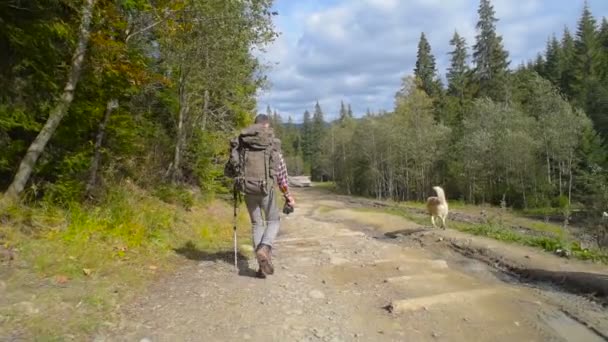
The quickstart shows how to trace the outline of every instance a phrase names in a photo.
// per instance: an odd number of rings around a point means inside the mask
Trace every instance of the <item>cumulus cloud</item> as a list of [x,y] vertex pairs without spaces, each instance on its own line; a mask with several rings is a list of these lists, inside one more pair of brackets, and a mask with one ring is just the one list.
[[[356,116],[360,116],[369,108],[374,111],[391,109],[402,77],[413,72],[420,33],[425,32],[437,61],[439,71],[443,76],[449,63],[449,42],[455,30],[465,37],[470,48],[475,42],[478,0],[414,0],[410,1],[390,0],[311,0],[307,1],[277,0],[276,7],[280,14],[275,24],[282,35],[263,53],[263,59],[271,63],[276,63],[269,73],[271,88],[261,92],[258,98],[259,111],[264,111],[267,105],[277,110],[286,120],[289,115],[297,122],[301,121],[304,110],[311,110],[318,100],[328,120],[336,118],[341,100],[351,104]],[[567,24],[573,31],[583,5],[583,0],[528,0],[524,1],[492,0],[499,22],[497,26],[514,66],[525,60],[533,58],[544,49],[547,38],[554,32],[560,34]],[[600,16],[608,14],[608,3],[604,0],[589,1],[593,14]]]

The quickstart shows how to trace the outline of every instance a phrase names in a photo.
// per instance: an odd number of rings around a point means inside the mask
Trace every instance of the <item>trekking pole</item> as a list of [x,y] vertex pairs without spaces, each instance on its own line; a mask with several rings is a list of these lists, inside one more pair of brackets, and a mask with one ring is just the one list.
[[233,230],[234,252],[234,263],[235,269],[238,274],[237,253],[238,255],[237,238],[237,206],[238,196],[237,192],[236,187],[236,185],[233,192],[234,202],[234,209],[233,226]]

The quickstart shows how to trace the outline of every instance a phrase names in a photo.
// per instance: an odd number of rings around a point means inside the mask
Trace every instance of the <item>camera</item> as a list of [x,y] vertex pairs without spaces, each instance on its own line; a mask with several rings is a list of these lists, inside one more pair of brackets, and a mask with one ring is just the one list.
[[283,208],[283,213],[287,215],[288,215],[294,211],[294,209],[290,204],[289,206],[289,202],[286,201]]

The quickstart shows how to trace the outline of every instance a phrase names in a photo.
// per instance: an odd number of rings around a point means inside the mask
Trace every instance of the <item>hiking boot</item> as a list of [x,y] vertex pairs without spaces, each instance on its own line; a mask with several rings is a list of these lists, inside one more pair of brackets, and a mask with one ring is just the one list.
[[272,263],[272,247],[268,246],[265,247],[267,247],[268,263],[268,270],[270,275],[274,274],[274,267]]
[[255,276],[258,278],[263,279],[267,278],[266,277],[266,276],[263,271],[262,271],[260,267],[257,271]]
[[256,254],[257,260],[261,270],[266,274],[271,275],[274,271],[274,270],[270,262],[270,255],[269,250],[270,252],[269,246],[262,244],[260,244],[256,252]]

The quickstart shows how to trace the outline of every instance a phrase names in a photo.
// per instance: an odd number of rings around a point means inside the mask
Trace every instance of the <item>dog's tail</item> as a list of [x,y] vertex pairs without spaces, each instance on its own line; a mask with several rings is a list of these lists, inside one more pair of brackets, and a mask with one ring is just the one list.
[[444,191],[440,186],[436,186],[432,188],[435,190],[435,191],[441,203],[442,204],[446,205],[447,203],[447,202]]

